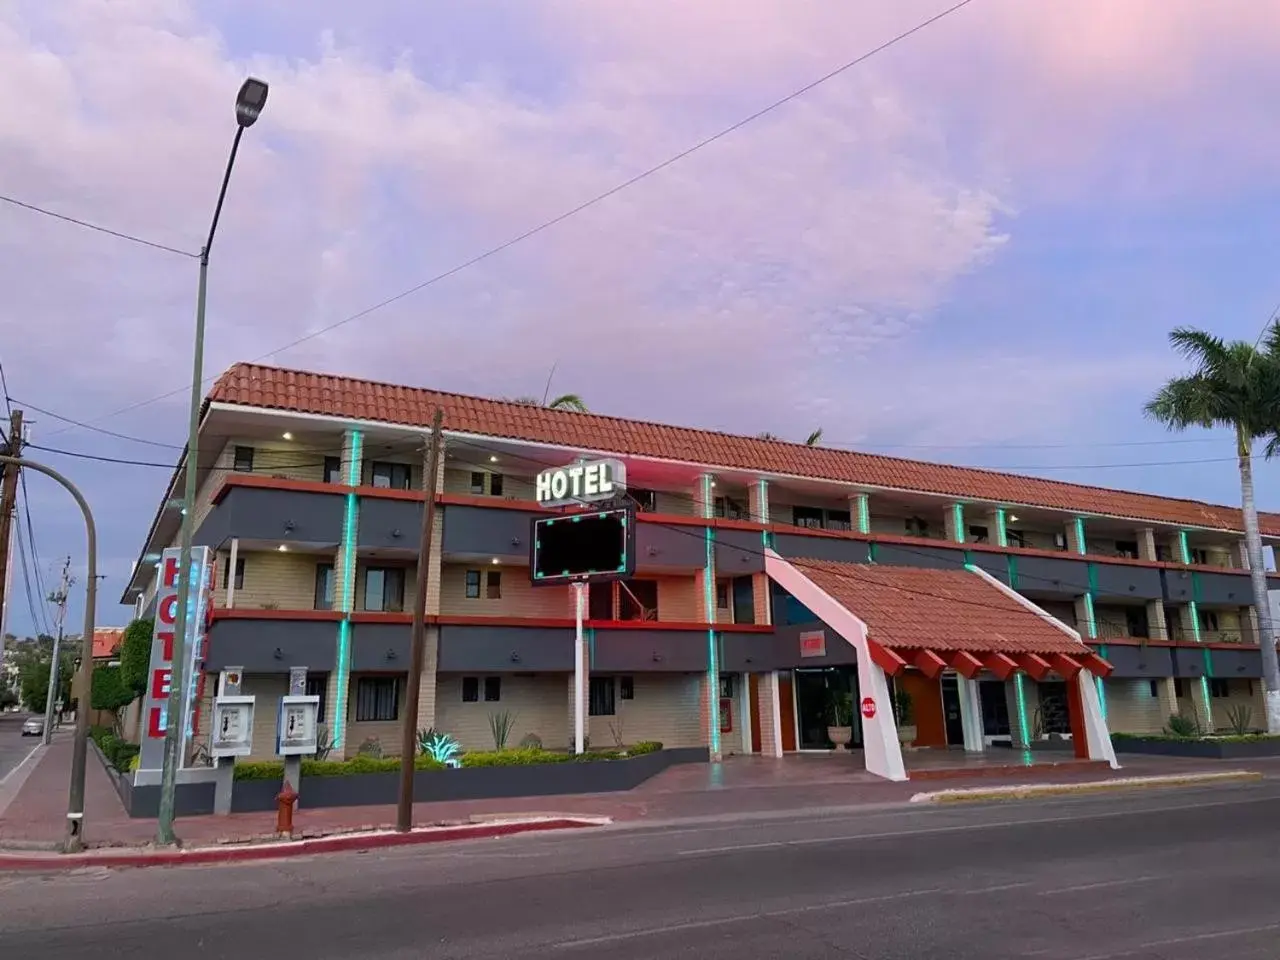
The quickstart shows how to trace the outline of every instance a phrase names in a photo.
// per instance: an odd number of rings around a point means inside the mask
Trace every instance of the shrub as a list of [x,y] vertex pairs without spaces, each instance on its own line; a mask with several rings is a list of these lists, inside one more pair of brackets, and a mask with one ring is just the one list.
[[126,772],[136,767],[136,762],[140,749],[139,745],[131,743],[117,736],[114,731],[107,727],[96,726],[91,728],[90,735],[109,764],[119,772]]
[[383,757],[383,749],[379,739],[375,737],[369,737],[362,742],[357,749],[357,755],[366,757],[379,758]]
[[1192,738],[1200,735],[1201,731],[1198,718],[1179,713],[1170,716],[1164,732],[1173,737],[1182,738]]
[[120,677],[123,687],[132,694],[129,702],[142,695],[146,689],[153,641],[154,621],[150,619],[136,619],[126,627],[122,639],[120,651]]
[[509,711],[502,711],[497,713],[490,713],[488,719],[494,743],[495,749],[500,751],[506,749],[511,730],[515,721],[515,715]]
[[1236,736],[1246,736],[1252,731],[1252,708],[1246,704],[1236,704],[1229,707],[1226,711],[1229,727]]
[[536,749],[541,750],[543,747],[543,742],[540,736],[535,733],[529,733],[524,736],[519,743],[518,749]]
[[[359,755],[343,761],[331,761],[312,759],[302,759],[301,772],[303,777],[334,777],[381,773],[389,774],[398,772],[400,768],[399,757],[377,758]],[[235,767],[235,780],[283,780],[283,761],[239,761]],[[434,770],[443,769],[443,765],[427,756],[416,756],[414,762],[415,770]]]

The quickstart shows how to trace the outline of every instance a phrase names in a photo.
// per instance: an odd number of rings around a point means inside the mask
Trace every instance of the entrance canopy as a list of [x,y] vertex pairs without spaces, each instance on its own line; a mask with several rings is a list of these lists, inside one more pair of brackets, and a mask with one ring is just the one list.
[[1077,632],[976,566],[945,570],[800,559],[787,560],[771,550],[766,551],[766,574],[856,649],[860,687],[867,699],[862,704],[865,752],[868,770],[893,779],[906,778],[892,714],[886,679],[912,668],[933,679],[949,667],[969,682],[985,671],[1004,681],[1021,671],[1039,682],[1053,674],[1070,682],[1077,750],[1094,759],[1116,760],[1092,678],[1107,676],[1113,668],[1084,643]]

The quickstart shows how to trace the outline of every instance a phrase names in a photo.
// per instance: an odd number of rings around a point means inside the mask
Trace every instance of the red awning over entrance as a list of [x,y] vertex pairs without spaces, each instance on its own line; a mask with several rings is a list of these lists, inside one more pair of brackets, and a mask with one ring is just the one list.
[[1111,666],[1053,618],[980,573],[969,570],[942,570],[884,565],[862,565],[802,559],[788,561],[796,570],[866,625],[871,657],[892,676],[910,665],[933,677],[949,666],[970,678],[985,668],[1003,679],[1021,669],[1036,680],[1052,672],[1070,678],[1083,669],[1101,677],[1111,673]]

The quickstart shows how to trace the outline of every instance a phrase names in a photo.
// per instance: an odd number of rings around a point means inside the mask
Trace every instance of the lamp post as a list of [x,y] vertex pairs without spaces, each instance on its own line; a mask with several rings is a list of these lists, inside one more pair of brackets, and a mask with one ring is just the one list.
[[185,737],[186,701],[190,679],[186,674],[186,636],[191,595],[191,556],[199,458],[198,440],[202,392],[207,280],[210,253],[242,135],[259,117],[267,99],[269,86],[263,81],[251,77],[243,82],[238,94],[235,109],[237,126],[206,241],[200,252],[188,438],[185,459],[185,483],[182,507],[177,603],[172,650],[170,686],[166,711],[165,738],[158,815],[157,844],[170,846],[178,841],[174,830],[176,774],[182,760],[181,751]]

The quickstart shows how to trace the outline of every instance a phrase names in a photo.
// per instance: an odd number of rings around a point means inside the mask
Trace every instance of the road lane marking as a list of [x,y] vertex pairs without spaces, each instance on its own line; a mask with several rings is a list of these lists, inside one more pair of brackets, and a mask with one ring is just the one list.
[[1080,891],[1089,891],[1111,887],[1155,881],[1163,878],[1158,876],[1150,875],[1139,877],[1096,882],[1075,885],[1057,888],[1040,892],[1040,896],[1050,896]]
[[901,838],[909,836],[936,835],[979,830],[1003,830],[1013,826],[1038,825],[1129,817],[1133,816],[1186,810],[1199,810],[1212,807],[1276,802],[1272,796],[1254,799],[1185,804],[1145,808],[1140,811],[1121,810],[1095,813],[1088,816],[1060,816],[997,821],[988,823],[968,823],[945,826],[791,840],[697,848],[676,852],[680,856],[695,856],[763,849],[868,840]]
[[36,752],[43,746],[43,742],[37,742],[21,761],[2,778],[0,778],[0,787],[2,787],[21,770],[22,770]]
[[934,895],[944,892],[941,888],[928,888],[876,896],[847,899],[778,910],[732,916],[700,921],[691,921],[594,937],[560,941],[551,945],[554,949],[567,950],[644,938],[664,934],[711,928],[755,920],[775,918],[813,912],[881,903]]
[[1271,932],[1280,930],[1280,922],[1254,927],[1240,928],[1145,942],[1120,951],[1103,954],[1092,954],[1076,960],[1109,960],[1136,955],[1164,947],[1184,945],[1212,940]]

